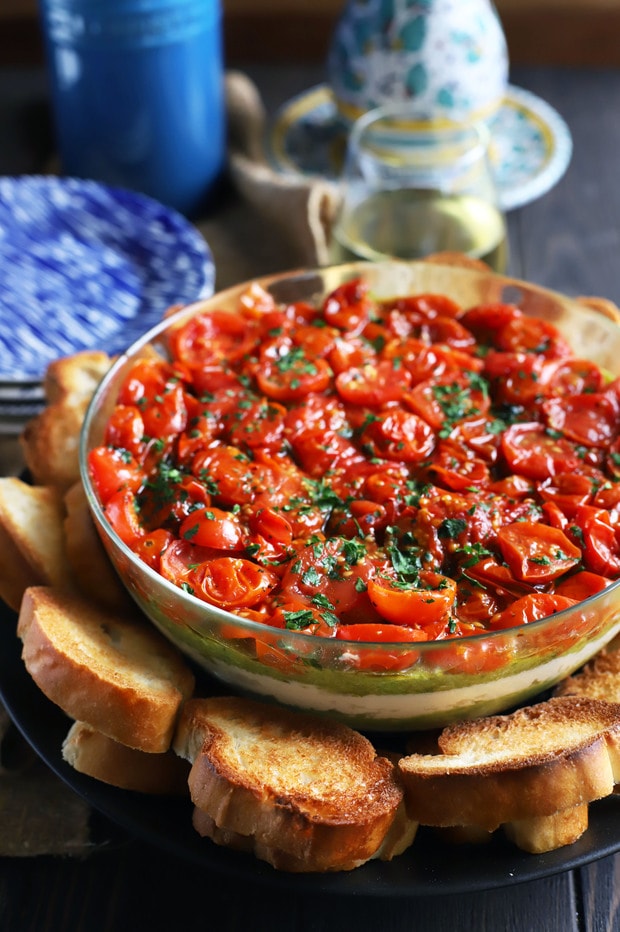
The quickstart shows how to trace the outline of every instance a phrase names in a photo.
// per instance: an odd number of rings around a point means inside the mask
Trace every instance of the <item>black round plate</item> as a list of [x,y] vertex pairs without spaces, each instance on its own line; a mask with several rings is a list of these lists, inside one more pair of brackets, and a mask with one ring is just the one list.
[[21,659],[21,644],[15,633],[16,615],[0,603],[0,696],[16,725],[35,750],[54,772],[97,810],[135,836],[173,854],[213,871],[236,877],[247,882],[265,884],[303,893],[367,896],[409,897],[443,895],[492,889],[546,877],[582,865],[620,850],[620,801],[615,796],[590,805],[590,828],[574,845],[542,855],[530,855],[521,851],[497,833],[488,844],[473,846],[446,844],[430,830],[420,829],[411,848],[390,862],[370,862],[351,872],[300,875],[278,872],[252,856],[219,847],[196,833],[191,824],[191,803],[187,800],[148,796],[118,789],[78,773],[62,759],[61,745],[71,723],[64,713],[43,695],[27,672]]

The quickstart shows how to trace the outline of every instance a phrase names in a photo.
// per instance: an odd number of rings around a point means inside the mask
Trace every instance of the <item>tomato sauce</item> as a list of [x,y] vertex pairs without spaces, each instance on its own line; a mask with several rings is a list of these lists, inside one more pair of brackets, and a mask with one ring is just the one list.
[[210,604],[267,625],[326,637],[392,642],[446,639],[527,624],[590,596],[620,576],[620,389],[590,361],[576,358],[561,333],[549,322],[527,317],[517,306],[493,303],[464,309],[442,294],[425,294],[379,302],[361,277],[338,287],[316,307],[305,303],[279,304],[254,284],[241,299],[238,315],[207,310],[169,333],[169,359],[149,358],[136,361],[121,387],[102,445],[90,452],[90,472],[108,520],[125,543],[154,570],[179,587]]

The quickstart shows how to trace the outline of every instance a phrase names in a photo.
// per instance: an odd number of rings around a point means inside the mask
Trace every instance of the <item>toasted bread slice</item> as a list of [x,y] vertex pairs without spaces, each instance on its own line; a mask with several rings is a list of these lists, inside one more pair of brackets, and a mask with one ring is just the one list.
[[97,350],[84,350],[68,356],[52,361],[47,368],[44,378],[44,390],[47,401],[52,404],[69,400],[73,403],[88,403],[99,383],[111,365],[112,360],[105,352]]
[[345,725],[249,699],[228,696],[191,700],[183,708],[173,744],[176,753],[193,763],[188,781],[192,800],[199,811],[194,820],[199,830],[220,843],[241,844],[240,835],[257,856],[285,871],[328,871],[353,869],[371,858],[385,841],[404,797],[392,762],[377,755],[369,740]]
[[71,572],[65,549],[63,528],[64,510],[62,498],[54,487],[32,486],[16,477],[1,477],[0,482],[0,595],[11,608],[18,610],[25,590],[28,586],[41,584],[69,588],[73,586]]
[[87,599],[47,587],[32,587],[26,590],[19,613],[17,632],[23,643],[22,655],[26,668],[43,693],[74,719],[81,721],[124,745],[151,753],[165,752],[169,748],[180,707],[194,692],[194,675],[182,656],[142,617],[119,616],[94,606]]
[[133,605],[131,598],[116,573],[106,553],[98,534],[90,512],[86,495],[81,482],[77,482],[66,492],[64,499],[66,514],[64,521],[64,535],[67,558],[77,589],[108,609],[121,612],[129,610]]
[[148,753],[125,746],[81,722],[74,722],[62,744],[62,757],[77,771],[116,787],[154,795],[189,796],[188,781],[189,765],[170,750],[164,753]]
[[475,825],[493,832],[501,824],[550,815],[611,794],[620,775],[620,706],[594,700],[558,697],[517,711],[509,715],[499,715],[448,726],[439,737],[440,755],[409,755],[401,759],[398,765],[405,788],[409,815],[422,824],[439,826]]
[[542,816],[506,823],[503,828],[507,837],[511,840],[521,849],[533,854],[541,854],[573,843],[584,834],[588,827],[589,808],[587,803],[583,803],[547,816]]
[[454,251],[441,251],[425,257],[423,261],[431,263],[463,268],[489,273],[490,269],[489,265],[482,260],[474,258],[463,253]]
[[35,483],[42,485],[54,485],[65,491],[79,479],[79,437],[86,410],[96,387],[111,364],[111,358],[101,351],[84,351],[51,363],[47,370],[44,385],[48,406],[39,414],[27,423],[20,437],[20,441],[25,462]]
[[620,703],[620,650],[604,650],[587,663],[581,671],[563,680],[554,690],[554,696],[578,696]]

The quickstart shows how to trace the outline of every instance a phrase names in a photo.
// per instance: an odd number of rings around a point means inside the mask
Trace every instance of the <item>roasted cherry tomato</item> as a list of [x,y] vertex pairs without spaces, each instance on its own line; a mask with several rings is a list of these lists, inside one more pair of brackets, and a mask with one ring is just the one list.
[[372,603],[382,617],[398,625],[424,628],[430,624],[438,623],[445,624],[448,620],[453,608],[456,596],[456,582],[442,575],[427,571],[423,571],[409,583],[384,575],[376,575],[368,581],[368,593]]
[[106,504],[112,495],[119,491],[128,490],[135,492],[144,484],[146,477],[142,469],[130,451],[123,447],[117,448],[103,446],[94,448],[88,456],[90,474],[102,504]]
[[516,473],[537,480],[544,480],[559,473],[577,471],[581,464],[579,454],[572,443],[565,438],[547,430],[545,426],[539,423],[523,423],[509,426],[501,437],[501,449],[509,468]]
[[224,557],[220,556],[192,568],[187,581],[189,588],[194,595],[218,607],[230,610],[251,607],[262,602],[270,591],[277,585],[278,579],[275,573],[264,567],[260,567],[249,560],[238,557]]
[[545,584],[566,573],[580,562],[581,552],[561,530],[538,522],[521,521],[500,528],[496,537],[504,559],[517,579],[536,585]]
[[575,600],[564,596],[550,593],[535,592],[524,596],[514,602],[492,619],[492,627],[496,629],[517,627],[537,621],[570,607],[575,604]]

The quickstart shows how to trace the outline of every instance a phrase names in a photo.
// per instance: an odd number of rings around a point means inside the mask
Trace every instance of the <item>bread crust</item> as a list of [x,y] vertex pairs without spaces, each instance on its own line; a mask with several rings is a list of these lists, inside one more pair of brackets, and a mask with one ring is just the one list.
[[66,514],[63,525],[67,559],[76,586],[81,593],[95,599],[97,603],[113,611],[127,612],[133,608],[132,600],[117,574],[105,551],[91,515],[85,491],[81,481],[71,486],[64,496]]
[[620,650],[607,650],[603,651],[586,664],[580,672],[576,673],[562,681],[554,690],[554,696],[577,696],[620,703]]
[[309,871],[349,870],[365,862],[379,850],[404,796],[391,762],[377,755],[370,741],[345,725],[239,697],[230,696],[191,700],[184,707],[174,741],[175,751],[194,760],[189,778],[190,795],[196,807],[212,819],[219,833],[208,831],[209,836],[223,838],[222,832],[249,838],[255,854],[282,870]]
[[507,837],[521,849],[533,854],[541,854],[574,843],[588,828],[589,809],[587,804],[581,804],[570,808],[559,811],[549,816],[543,816],[526,819],[506,824],[504,830]]
[[74,722],[62,745],[62,757],[77,771],[119,788],[155,795],[189,796],[187,781],[190,766],[171,751],[156,754],[148,753],[125,746],[81,722]]
[[612,794],[617,777],[620,736],[620,706],[610,703],[568,698],[550,700],[505,716],[494,716],[448,727],[440,736],[439,743],[442,753],[434,755],[409,755],[399,762],[409,815],[423,824],[439,826],[474,825],[493,832],[500,824],[552,814]]
[[18,611],[24,591],[30,585],[53,585],[69,589],[74,586],[65,548],[63,527],[64,509],[62,498],[53,486],[33,486],[16,477],[0,477],[0,595],[13,610]]
[[79,480],[79,437],[86,410],[95,389],[113,361],[106,353],[92,350],[80,352],[54,361],[48,367],[44,380],[44,390],[48,404],[40,414],[28,421],[20,437],[20,443],[25,462],[34,481],[40,485],[52,485],[65,490]]
[[73,719],[80,720],[124,745],[152,753],[164,752],[169,748],[180,707],[194,690],[194,675],[179,653],[153,628],[141,618],[127,619],[94,606],[85,599],[46,587],[29,587],[24,596],[19,614],[17,632],[23,643],[22,656],[28,671],[43,693]]

